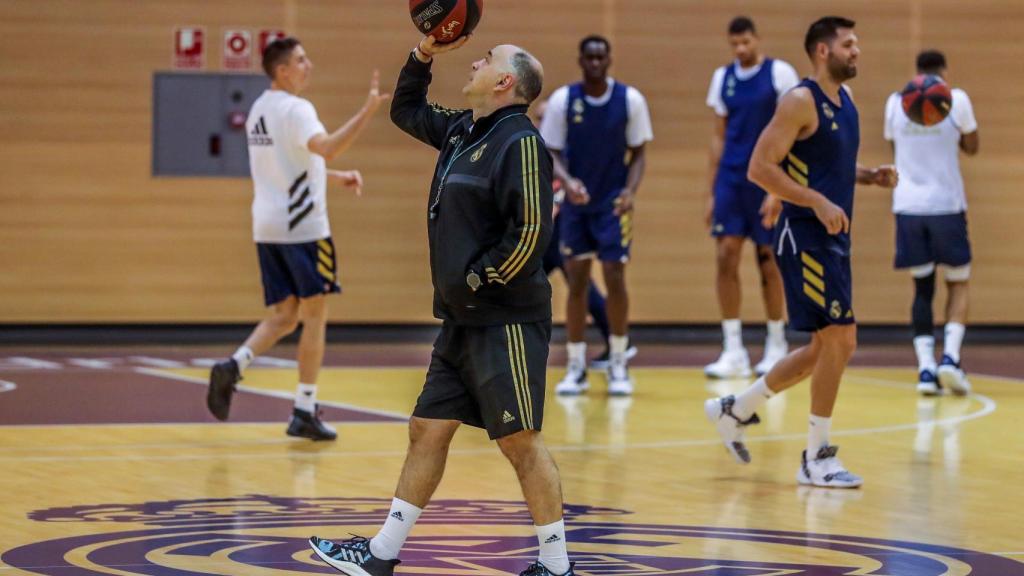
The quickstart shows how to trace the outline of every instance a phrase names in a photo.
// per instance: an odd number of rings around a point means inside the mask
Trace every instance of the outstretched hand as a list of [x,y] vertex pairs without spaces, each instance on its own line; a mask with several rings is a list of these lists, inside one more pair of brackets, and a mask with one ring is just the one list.
[[380,93],[380,77],[379,70],[375,69],[372,76],[370,88],[365,105],[365,107],[370,113],[374,112],[386,101],[390,98],[391,94],[389,93]]
[[424,36],[417,47],[418,51],[429,60],[435,55],[442,54],[456,50],[460,48],[468,42],[472,35],[463,36],[452,42],[448,43],[437,43],[436,38],[430,35]]
[[873,183],[879,186],[890,188],[895,187],[898,183],[898,173],[894,165],[882,165],[875,169],[873,173]]
[[327,175],[330,181],[336,182],[347,188],[354,189],[356,195],[360,197],[362,193],[363,179],[361,173],[357,170],[349,170],[345,171],[337,170],[328,170]]

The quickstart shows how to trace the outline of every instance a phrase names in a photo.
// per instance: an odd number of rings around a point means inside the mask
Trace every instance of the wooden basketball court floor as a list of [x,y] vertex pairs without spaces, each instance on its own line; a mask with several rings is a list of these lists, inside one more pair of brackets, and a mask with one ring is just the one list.
[[[974,392],[970,397],[918,398],[913,388],[912,352],[901,348],[862,347],[841,391],[832,437],[847,467],[866,478],[864,489],[849,491],[799,487],[794,478],[805,436],[808,389],[804,384],[769,402],[750,438],[754,462],[739,466],[727,456],[701,410],[704,398],[744,387],[745,381],[707,382],[698,367],[714,355],[712,347],[651,346],[643,347],[633,370],[638,389],[634,398],[607,398],[602,375],[593,374],[590,396],[569,400],[548,396],[543,434],[561,469],[571,552],[579,575],[958,575],[1003,576],[1024,574],[1024,450],[1024,384],[1018,347],[967,348]],[[331,345],[320,383],[326,417],[340,429],[337,443],[313,443],[284,436],[296,373],[286,346],[248,370],[228,424],[214,423],[203,406],[207,365],[228,350],[219,348],[0,349],[0,575],[274,575],[333,572],[314,560],[304,541],[311,534],[344,539],[351,533],[372,536],[386,513],[407,445],[405,421],[420,388],[429,350],[423,345]],[[512,470],[481,431],[463,427],[453,445],[445,478],[409,541],[398,573],[460,576],[518,574],[536,554],[536,541]],[[561,357],[555,352],[549,372],[549,389],[561,375]]]

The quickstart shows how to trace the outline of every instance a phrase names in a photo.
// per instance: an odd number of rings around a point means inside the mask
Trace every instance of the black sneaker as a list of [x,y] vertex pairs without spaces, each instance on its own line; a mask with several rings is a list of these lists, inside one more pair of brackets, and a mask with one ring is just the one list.
[[333,427],[323,422],[320,418],[318,406],[313,413],[302,410],[297,408],[293,408],[292,416],[287,429],[287,435],[291,436],[308,438],[315,441],[326,440],[335,440],[337,436],[337,432]]
[[242,379],[237,363],[233,358],[225,361],[216,363],[212,368],[210,373],[207,400],[207,406],[211,414],[219,420],[224,421],[228,419],[232,396],[236,389],[236,384]]
[[564,575],[556,575],[547,569],[543,564],[538,561],[531,565],[524,571],[520,573],[520,576],[575,576],[573,570],[574,563],[570,563],[570,568]]
[[393,576],[395,567],[401,562],[398,560],[384,560],[374,557],[370,550],[368,539],[357,536],[338,544],[312,535],[308,541],[311,547],[322,560],[332,567],[349,576]]

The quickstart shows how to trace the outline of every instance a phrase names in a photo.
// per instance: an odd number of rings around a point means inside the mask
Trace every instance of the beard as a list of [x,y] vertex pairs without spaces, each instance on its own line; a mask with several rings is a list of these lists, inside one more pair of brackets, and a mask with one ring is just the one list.
[[857,75],[857,69],[856,64],[841,60],[830,54],[827,64],[828,71],[832,78],[841,83],[853,78]]

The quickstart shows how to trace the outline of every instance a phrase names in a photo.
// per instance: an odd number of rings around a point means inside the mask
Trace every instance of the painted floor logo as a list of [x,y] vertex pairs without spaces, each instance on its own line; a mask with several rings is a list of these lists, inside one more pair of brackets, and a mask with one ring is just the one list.
[[[239,498],[154,502],[132,505],[105,505],[50,509],[30,513],[29,519],[40,522],[81,523],[103,525],[95,534],[38,542],[4,552],[0,560],[17,569],[50,576],[97,576],[101,575],[196,576],[207,574],[337,573],[316,559],[305,540],[312,534],[341,540],[353,532],[374,530],[388,512],[391,500],[334,498],[299,499],[254,495]],[[628,511],[577,505],[565,506],[571,554],[579,576],[613,575],[628,576],[671,574],[730,576],[842,576],[855,574],[861,576],[1024,575],[1024,564],[999,556],[934,545],[867,538],[779,531],[624,523]],[[516,573],[536,558],[537,544],[528,512],[523,502],[442,500],[429,505],[402,554],[403,568],[417,574],[445,576],[479,576]],[[128,531],[110,532],[109,524],[133,525]],[[703,557],[694,551],[714,552],[713,557]],[[738,558],[745,550],[750,559]]]

